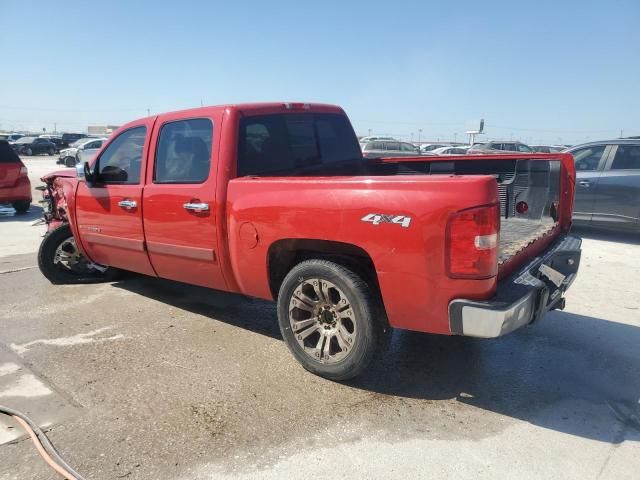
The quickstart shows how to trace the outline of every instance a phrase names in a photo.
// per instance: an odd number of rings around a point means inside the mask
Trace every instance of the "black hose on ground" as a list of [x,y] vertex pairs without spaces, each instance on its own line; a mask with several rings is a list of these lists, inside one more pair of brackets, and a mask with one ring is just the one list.
[[84,480],[82,476],[78,473],[70,466],[66,462],[57,451],[49,439],[36,423],[33,422],[29,417],[18,411],[2,405],[0,405],[0,413],[7,415],[15,418],[22,427],[29,433],[39,452],[50,466],[59,473],[70,480]]

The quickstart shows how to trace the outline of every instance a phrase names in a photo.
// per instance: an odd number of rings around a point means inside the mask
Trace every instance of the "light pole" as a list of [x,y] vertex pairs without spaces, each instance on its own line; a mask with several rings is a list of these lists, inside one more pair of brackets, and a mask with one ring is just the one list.
[[421,141],[421,137],[422,129],[419,129],[418,132],[418,142],[420,145]]
[[368,132],[368,136],[371,136],[371,130],[369,127]]

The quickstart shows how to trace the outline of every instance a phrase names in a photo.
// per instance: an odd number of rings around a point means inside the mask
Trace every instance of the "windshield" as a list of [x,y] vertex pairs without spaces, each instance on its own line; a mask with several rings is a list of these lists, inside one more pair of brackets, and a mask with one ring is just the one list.
[[21,144],[32,143],[35,139],[35,137],[23,137],[19,139],[14,143]]
[[341,114],[298,113],[254,116],[243,118],[240,123],[238,163],[238,175],[263,175],[276,172],[280,173],[313,167],[321,167],[356,160],[362,161],[362,154],[355,134],[346,116]]

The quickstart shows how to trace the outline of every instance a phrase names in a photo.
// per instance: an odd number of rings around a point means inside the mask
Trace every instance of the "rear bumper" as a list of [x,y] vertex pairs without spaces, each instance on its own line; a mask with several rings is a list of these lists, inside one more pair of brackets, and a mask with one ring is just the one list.
[[563,294],[574,281],[579,266],[581,254],[581,238],[574,236],[564,236],[539,256],[530,261],[526,266],[509,277],[499,282],[496,295],[488,301],[478,301],[463,299],[453,299],[449,305],[449,326],[452,334],[488,338],[499,337],[540,319],[547,311],[564,306]]
[[27,176],[19,179],[15,185],[11,187],[0,187],[0,203],[8,203],[16,201],[27,200],[32,201],[31,188],[30,182]]

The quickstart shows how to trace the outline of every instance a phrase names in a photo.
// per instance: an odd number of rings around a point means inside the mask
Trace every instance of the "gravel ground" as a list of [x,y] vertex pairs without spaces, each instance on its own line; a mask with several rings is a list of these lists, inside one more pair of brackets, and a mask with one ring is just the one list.
[[[585,237],[581,273],[568,294],[566,311],[550,313],[542,322],[495,341],[395,332],[390,347],[363,376],[347,384],[336,384],[308,374],[292,359],[279,335],[274,304],[131,274],[112,284],[80,286],[51,286],[35,267],[35,253],[44,229],[29,225],[39,211],[25,218],[0,211],[0,403],[25,409],[48,427],[49,436],[71,465],[88,479],[347,478],[500,478],[635,479],[640,468],[640,315],[639,274],[640,238],[582,231]],[[29,442],[22,437],[0,446],[0,479],[56,479]],[[34,179],[55,167],[52,158],[38,157],[25,160]]]

